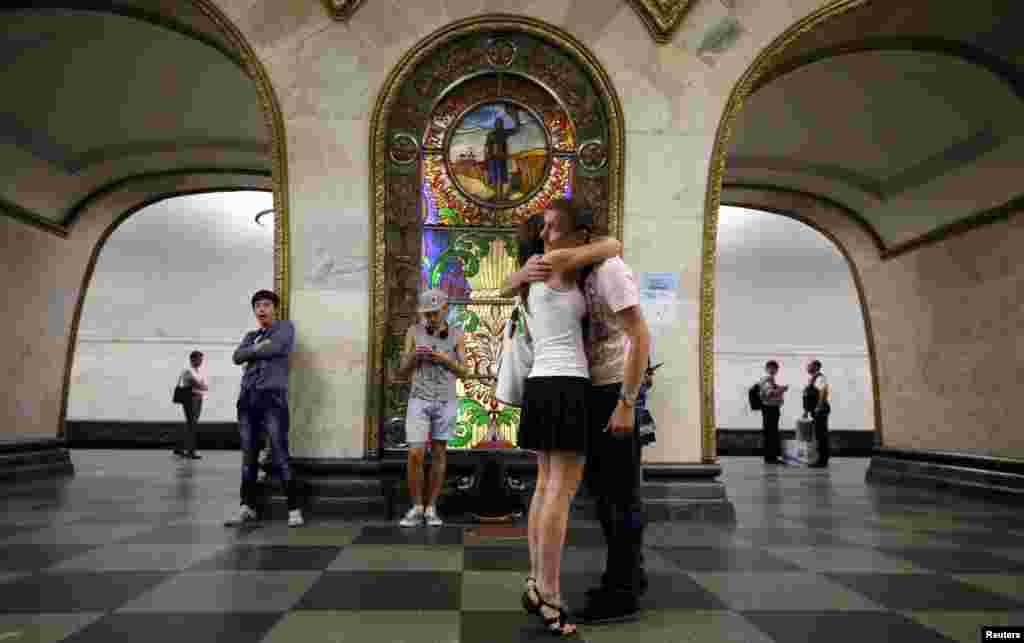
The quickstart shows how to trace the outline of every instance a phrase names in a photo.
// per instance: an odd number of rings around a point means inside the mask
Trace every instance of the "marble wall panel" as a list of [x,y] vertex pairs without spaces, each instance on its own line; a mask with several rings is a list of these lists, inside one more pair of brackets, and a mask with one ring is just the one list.
[[368,341],[366,290],[297,290],[292,292],[292,315],[297,332],[296,347],[291,360],[290,403],[292,424],[291,445],[293,455],[297,457],[329,457],[333,458],[362,457],[364,452],[363,433],[366,404],[366,361]]

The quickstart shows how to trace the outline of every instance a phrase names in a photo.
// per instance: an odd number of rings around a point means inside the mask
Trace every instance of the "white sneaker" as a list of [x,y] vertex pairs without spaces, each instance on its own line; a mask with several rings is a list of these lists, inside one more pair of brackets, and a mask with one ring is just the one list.
[[399,523],[403,527],[415,527],[423,524],[424,517],[424,513],[421,508],[413,507],[410,509]]
[[289,510],[288,517],[288,527],[298,527],[304,525],[304,521],[302,513],[300,509]]
[[237,523],[242,524],[255,522],[259,519],[257,513],[247,505],[242,504],[240,507],[237,519]]
[[438,515],[435,507],[431,506],[426,509],[424,516],[425,521],[428,526],[441,526],[444,524],[442,519]]

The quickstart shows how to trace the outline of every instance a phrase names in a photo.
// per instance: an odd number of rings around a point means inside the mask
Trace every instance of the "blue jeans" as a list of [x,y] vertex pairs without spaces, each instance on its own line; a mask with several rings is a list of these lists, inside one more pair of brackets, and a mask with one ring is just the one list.
[[238,423],[242,454],[242,479],[243,487],[256,482],[258,475],[258,457],[262,443],[261,436],[266,433],[271,451],[272,474],[286,484],[291,478],[288,443],[289,415],[287,392],[278,390],[243,390],[237,403]]

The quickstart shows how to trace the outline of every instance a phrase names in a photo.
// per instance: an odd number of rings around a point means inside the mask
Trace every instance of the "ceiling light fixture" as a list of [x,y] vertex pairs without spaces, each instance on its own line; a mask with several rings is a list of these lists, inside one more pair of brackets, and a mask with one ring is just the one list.
[[265,225],[261,223],[260,219],[264,216],[268,214],[274,214],[274,209],[267,209],[261,211],[255,215],[255,223],[261,226]]

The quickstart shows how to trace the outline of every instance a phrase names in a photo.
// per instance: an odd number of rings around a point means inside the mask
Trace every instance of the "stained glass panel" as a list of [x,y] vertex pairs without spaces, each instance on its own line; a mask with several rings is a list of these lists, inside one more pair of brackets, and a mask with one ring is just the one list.
[[445,98],[434,111],[421,148],[425,223],[429,225],[515,226],[533,214],[543,211],[552,200],[570,194],[576,160],[576,136],[572,122],[562,107],[547,90],[524,78],[508,78],[495,86],[493,78],[481,78]]
[[481,294],[488,293],[487,300],[495,298],[502,283],[516,268],[516,262],[514,238],[512,230],[490,229],[473,230],[426,227],[423,231],[420,292],[433,288],[444,290],[452,302],[481,299]]
[[452,448],[515,446],[519,411],[493,399],[502,328],[513,310],[513,301],[500,297],[499,287],[516,268],[515,228],[523,221],[546,208],[553,199],[572,196],[577,160],[577,141],[574,125],[560,102],[545,87],[525,77],[484,75],[468,81],[442,99],[434,109],[420,148],[422,187],[422,245],[420,291],[438,288],[449,294],[449,323],[465,329],[468,377],[458,383],[459,409],[456,434],[448,444]]
[[464,331],[467,356],[467,366],[471,376],[460,382],[458,389],[460,410],[457,419],[456,437],[448,443],[451,448],[473,447],[483,440],[490,442],[503,442],[510,446],[515,444],[519,414],[518,409],[500,404],[494,397],[495,380],[497,373],[497,362],[501,347],[501,332],[513,309],[513,303],[495,303],[479,304],[469,303],[452,306],[455,321],[461,325]]

